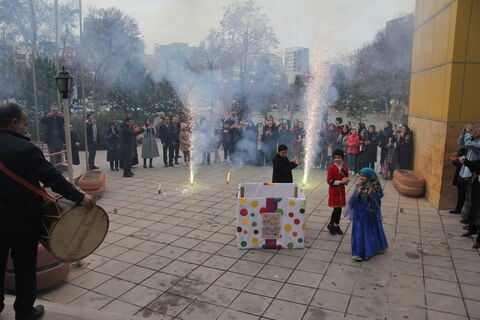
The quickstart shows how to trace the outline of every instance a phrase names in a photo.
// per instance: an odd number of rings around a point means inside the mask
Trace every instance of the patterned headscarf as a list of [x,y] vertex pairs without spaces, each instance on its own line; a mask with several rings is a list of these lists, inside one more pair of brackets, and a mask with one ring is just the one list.
[[361,186],[361,191],[367,193],[370,187],[373,187],[375,191],[376,192],[381,196],[379,197],[383,197],[383,191],[380,183],[376,174],[374,170],[370,168],[363,168],[358,172],[362,175],[366,177],[368,181],[362,185]]

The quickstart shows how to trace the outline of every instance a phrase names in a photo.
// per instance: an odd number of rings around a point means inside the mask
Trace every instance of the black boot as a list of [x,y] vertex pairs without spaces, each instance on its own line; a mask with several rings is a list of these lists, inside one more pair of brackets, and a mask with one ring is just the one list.
[[336,234],[341,235],[343,235],[344,234],[342,230],[341,230],[339,225],[335,226],[335,228]]
[[153,168],[152,161],[153,161],[152,157],[149,161],[149,168]]
[[337,233],[336,230],[335,226],[333,224],[329,224],[328,223],[327,228],[329,231],[331,235],[335,235]]
[[36,320],[41,318],[44,314],[44,306],[42,305],[38,305],[34,307],[33,306],[32,312],[29,314],[24,316],[23,314],[21,315],[17,314],[16,316],[16,320]]
[[146,162],[147,164],[147,159],[143,159],[143,168],[147,168]]

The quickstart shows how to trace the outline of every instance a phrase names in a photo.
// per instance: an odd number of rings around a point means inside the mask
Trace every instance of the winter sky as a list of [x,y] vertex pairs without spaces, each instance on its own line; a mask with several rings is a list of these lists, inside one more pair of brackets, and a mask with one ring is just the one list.
[[[415,0],[255,0],[270,19],[280,44],[275,53],[282,55],[285,48],[298,46],[312,48],[319,39],[327,39],[332,50],[337,54],[350,53],[364,43],[373,39],[377,31],[385,26],[387,21],[415,11]],[[210,29],[218,27],[223,15],[223,7],[234,0],[83,0],[84,16],[89,6],[102,7],[115,6],[135,18],[144,37],[147,53],[152,53],[154,43],[165,44],[173,42],[186,42],[193,46],[197,46],[208,34]]]

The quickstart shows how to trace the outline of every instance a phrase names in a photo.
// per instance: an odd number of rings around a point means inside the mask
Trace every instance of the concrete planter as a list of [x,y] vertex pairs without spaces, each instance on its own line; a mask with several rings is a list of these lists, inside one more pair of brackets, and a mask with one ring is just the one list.
[[[48,289],[62,282],[66,278],[70,271],[70,264],[60,262],[54,258],[55,257],[42,246],[44,245],[38,244],[37,263],[37,291]],[[11,291],[15,291],[15,278],[13,262],[9,256],[5,276],[5,288]]]
[[93,171],[88,171],[83,173],[78,179],[77,185],[84,191],[89,194],[99,199],[104,194],[105,190],[105,174],[103,171],[95,170]]
[[399,193],[406,196],[411,197],[419,197],[424,195],[425,191],[425,180],[419,176],[413,171],[409,170],[398,169],[394,171],[393,178],[393,184]]

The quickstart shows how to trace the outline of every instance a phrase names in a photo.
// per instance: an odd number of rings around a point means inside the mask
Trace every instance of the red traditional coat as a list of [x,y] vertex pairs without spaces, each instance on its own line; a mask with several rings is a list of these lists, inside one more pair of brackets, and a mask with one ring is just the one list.
[[327,175],[327,182],[329,185],[329,192],[328,207],[346,207],[346,197],[345,186],[344,184],[338,185],[333,185],[334,181],[338,181],[343,179],[344,177],[348,177],[348,167],[342,163],[342,170],[339,170],[335,164],[333,164],[328,168]]

